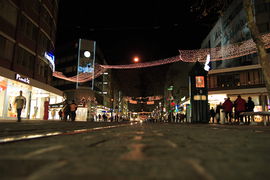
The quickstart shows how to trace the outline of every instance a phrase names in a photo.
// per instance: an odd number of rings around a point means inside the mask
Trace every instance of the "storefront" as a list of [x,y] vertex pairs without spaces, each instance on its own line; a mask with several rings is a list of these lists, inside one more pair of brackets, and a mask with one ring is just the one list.
[[29,78],[8,70],[5,71],[6,75],[8,73],[7,77],[1,76],[3,72],[0,75],[0,119],[4,119],[7,120],[12,119],[16,119],[17,114],[16,109],[14,103],[16,96],[18,96],[20,91],[22,91],[23,95],[26,99],[26,105],[21,114],[22,119],[35,119],[39,120],[46,119],[57,119],[57,116],[53,114],[50,115],[49,104],[59,103],[63,101],[63,93],[59,90],[52,87],[46,84],[41,83],[33,79]]
[[[254,112],[269,111],[269,99],[267,95],[266,90],[263,88],[257,88],[259,89],[255,89],[235,90],[228,90],[228,91],[221,94],[213,92],[209,92],[208,101],[209,99],[210,109],[212,106],[215,110],[218,104],[223,104],[226,98],[229,97],[232,102],[233,104],[237,98],[238,95],[241,95],[241,99],[242,98],[247,101],[248,101],[248,97],[251,97],[255,105],[254,110]],[[255,117],[255,122],[261,122],[263,118],[259,117]],[[221,116],[221,120],[225,119],[224,118],[224,114],[222,112]]]
[[108,108],[104,106],[98,105],[96,108],[96,114],[95,121],[104,121],[103,117],[101,117],[105,114],[107,118],[108,121],[111,117],[111,113],[110,108]]

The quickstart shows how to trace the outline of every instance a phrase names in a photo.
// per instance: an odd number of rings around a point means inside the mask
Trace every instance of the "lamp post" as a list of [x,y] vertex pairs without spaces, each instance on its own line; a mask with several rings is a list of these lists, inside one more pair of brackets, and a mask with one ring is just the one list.
[[114,99],[112,97],[111,102],[111,123],[113,120],[113,103]]

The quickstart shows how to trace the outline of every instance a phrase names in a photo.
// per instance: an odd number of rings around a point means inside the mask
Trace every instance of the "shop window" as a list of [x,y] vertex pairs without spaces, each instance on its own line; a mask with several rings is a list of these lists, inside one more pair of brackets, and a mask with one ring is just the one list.
[[2,57],[3,58],[11,61],[13,53],[13,50],[14,44],[10,41],[1,36],[0,37],[0,57]]
[[17,20],[17,10],[12,4],[11,5],[9,1],[5,0],[0,0],[0,17],[1,17],[14,26],[16,26]]

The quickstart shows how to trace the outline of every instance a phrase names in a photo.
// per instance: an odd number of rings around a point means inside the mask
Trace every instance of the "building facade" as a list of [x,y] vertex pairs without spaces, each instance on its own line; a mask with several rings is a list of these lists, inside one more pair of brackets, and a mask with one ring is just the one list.
[[28,104],[22,113],[22,118],[31,119],[53,119],[58,117],[54,112],[49,112],[47,104],[52,103],[57,103],[62,101],[62,91],[56,89],[51,86],[52,76],[54,69],[54,48],[58,7],[58,0],[0,0],[0,103],[4,105],[0,107],[0,118],[7,119],[16,119],[16,108],[13,104],[15,97],[19,95],[19,91],[22,90]]
[[[269,108],[269,97],[267,97],[267,91],[265,85],[264,77],[262,71],[258,58],[256,54],[250,54],[242,57],[226,60],[211,62],[211,69],[209,72],[208,80],[209,84],[209,101],[211,106],[215,106],[221,102],[223,103],[225,98],[229,96],[233,102],[236,99],[237,95],[241,95],[246,101],[250,95],[255,103],[255,111],[267,111]],[[218,47],[251,39],[251,35],[247,25],[247,21],[245,11],[242,0],[234,0],[217,22],[208,35],[202,43],[201,48],[211,48]],[[261,0],[253,0],[255,9],[254,8],[256,22],[261,34],[268,33],[270,32],[270,2]]]
[[[112,102],[111,101],[112,96],[111,91],[111,72],[112,71],[108,70],[101,75],[89,81],[81,83],[79,82],[73,82],[61,79],[54,78],[53,86],[64,91],[66,95],[68,101],[74,100],[80,107],[77,112],[78,120],[97,120],[98,114],[110,116],[110,111]],[[97,46],[95,41],[88,40],[84,39],[80,39],[64,44],[57,49],[56,56],[57,61],[56,64],[56,70],[63,73],[65,76],[70,77],[82,74],[87,73],[94,75],[95,71],[95,64],[107,64],[103,55],[101,51]]]

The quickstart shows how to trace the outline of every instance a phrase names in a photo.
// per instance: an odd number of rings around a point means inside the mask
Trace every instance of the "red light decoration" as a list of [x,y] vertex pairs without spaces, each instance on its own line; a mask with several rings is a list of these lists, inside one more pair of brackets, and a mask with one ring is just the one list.
[[[99,76],[104,73],[108,69],[125,69],[144,68],[163,65],[180,61],[189,62],[194,62],[198,61],[201,62],[205,62],[208,54],[210,54],[210,61],[215,61],[231,59],[251,54],[256,53],[257,49],[255,44],[252,39],[241,42],[232,44],[230,44],[225,46],[213,48],[198,49],[192,50],[179,50],[180,55],[159,60],[149,62],[132,64],[120,65],[103,65],[95,64],[95,71],[94,75],[91,73],[83,73],[76,76],[71,77],[67,77],[61,72],[54,71],[53,76],[62,79],[73,82],[84,82],[89,81]],[[270,48],[270,33],[262,35],[262,39],[267,49]]]

